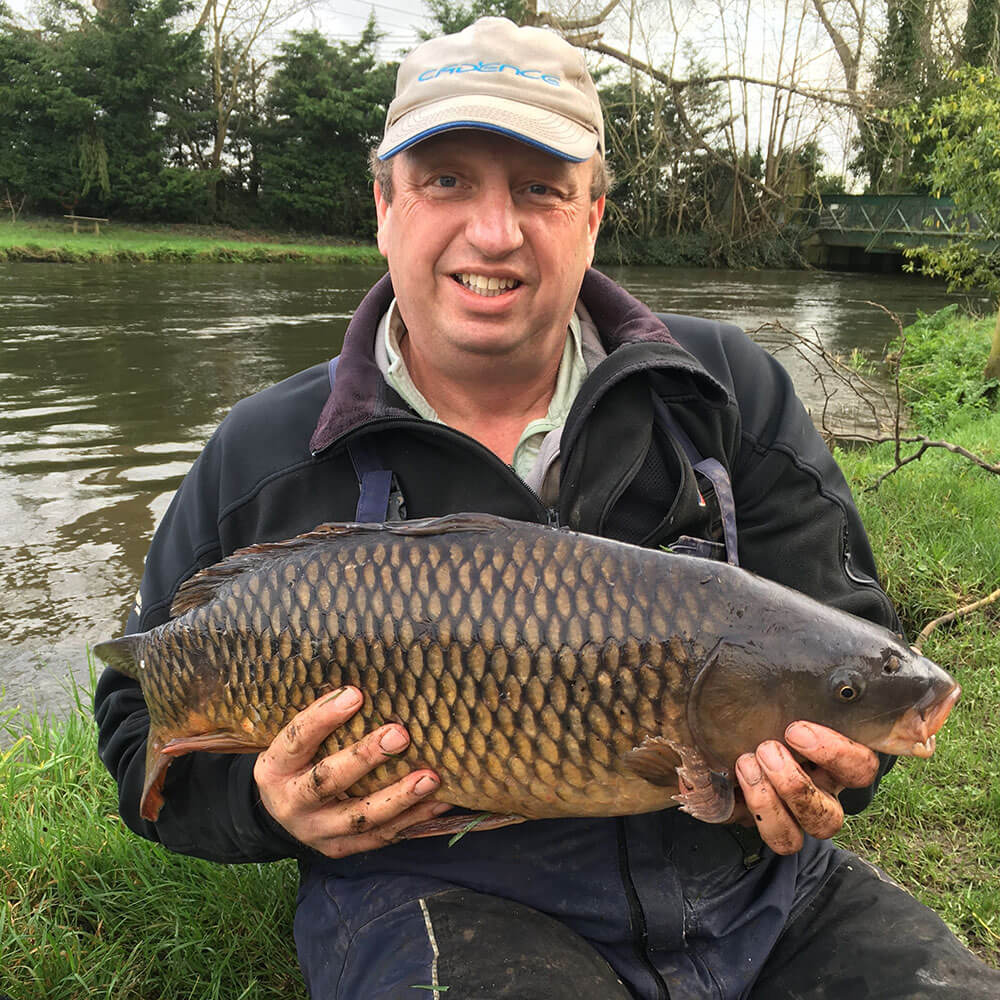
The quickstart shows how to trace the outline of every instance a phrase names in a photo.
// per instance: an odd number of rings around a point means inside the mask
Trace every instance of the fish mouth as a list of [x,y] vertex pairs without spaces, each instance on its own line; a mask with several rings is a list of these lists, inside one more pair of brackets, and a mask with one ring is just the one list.
[[886,738],[871,748],[894,755],[928,758],[933,754],[936,743],[936,734],[944,724],[961,694],[961,687],[955,683],[943,696],[925,705],[918,705],[910,708],[897,721]]

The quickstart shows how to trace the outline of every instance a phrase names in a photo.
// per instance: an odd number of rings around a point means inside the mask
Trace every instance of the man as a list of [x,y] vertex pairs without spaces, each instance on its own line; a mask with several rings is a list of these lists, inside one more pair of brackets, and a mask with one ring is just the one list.
[[[336,366],[320,365],[237,405],[196,462],[155,535],[130,632],[164,621],[182,580],[241,545],[294,535],[321,522],[481,510],[649,544],[722,555],[843,609],[895,626],[847,487],[776,364],[735,329],[679,316],[663,322],[589,266],[604,207],[604,136],[598,97],[579,52],[549,32],[487,17],[459,34],[426,42],[404,60],[375,165],[379,246],[390,270],[355,313]],[[881,764],[872,752],[829,730],[802,723],[738,761],[744,806],[732,825],[707,826],[675,810],[624,818],[546,821],[468,835],[450,848],[444,838],[405,840],[406,828],[449,811],[433,799],[437,775],[420,770],[362,801],[345,796],[357,779],[409,743],[403,726],[386,724],[341,753],[314,763],[322,739],[356,713],[361,694],[350,686],[302,712],[257,759],[196,754],[178,760],[167,775],[166,804],[155,825],[137,817],[148,717],[137,685],[109,669],[96,692],[102,757],[119,782],[121,814],[132,828],[174,850],[228,862],[298,856],[302,879],[295,931],[303,972],[314,998],[404,998],[418,987],[458,997],[997,997],[997,978],[963,950],[935,916],[829,841],[848,808],[864,807]]]

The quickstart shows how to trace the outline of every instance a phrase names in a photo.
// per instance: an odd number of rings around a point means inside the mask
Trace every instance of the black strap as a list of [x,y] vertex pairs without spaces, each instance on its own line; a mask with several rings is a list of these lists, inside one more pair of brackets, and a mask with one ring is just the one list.
[[[400,487],[393,472],[385,467],[370,436],[366,438],[360,438],[348,444],[347,449],[359,483],[359,499],[356,511],[356,521],[363,523],[376,523],[404,519],[406,515],[405,504]],[[328,369],[331,392],[334,386],[339,356],[330,360]]]

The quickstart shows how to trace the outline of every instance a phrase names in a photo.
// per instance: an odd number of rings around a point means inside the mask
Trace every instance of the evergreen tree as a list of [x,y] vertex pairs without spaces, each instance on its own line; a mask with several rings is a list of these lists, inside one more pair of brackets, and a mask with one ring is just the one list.
[[296,32],[282,45],[266,100],[266,123],[256,136],[261,174],[261,207],[278,224],[342,235],[372,236],[376,227],[368,174],[368,150],[380,138],[387,107],[394,93],[395,66],[377,62],[375,49],[379,37],[372,17],[357,43],[331,45],[318,31]]
[[34,210],[69,212],[80,198],[84,184],[80,168],[81,154],[95,110],[92,102],[75,94],[65,81],[61,71],[56,47],[39,32],[26,31],[8,22],[0,22],[0,152],[0,196],[8,194],[19,201],[23,196]]
[[63,78],[74,93],[92,103],[95,113],[85,132],[85,148],[95,152],[103,149],[107,164],[107,184],[97,185],[88,164],[93,156],[84,159],[83,201],[91,210],[89,214],[121,214],[142,218],[197,219],[205,211],[205,179],[188,169],[165,166],[167,152],[183,105],[182,96],[193,79],[201,60],[201,36],[174,28],[173,21],[188,8],[183,0],[110,0],[92,21],[85,21],[59,39]]

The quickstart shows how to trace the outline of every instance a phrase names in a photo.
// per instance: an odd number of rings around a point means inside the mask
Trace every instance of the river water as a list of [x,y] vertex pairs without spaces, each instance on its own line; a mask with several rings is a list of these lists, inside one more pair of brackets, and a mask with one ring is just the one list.
[[[381,272],[378,268],[295,264],[100,265],[0,264],[0,708],[20,705],[59,715],[71,702],[69,677],[87,683],[87,646],[120,633],[153,529],[184,473],[219,420],[237,399],[338,352],[351,312]],[[919,309],[929,313],[952,300],[940,286],[910,277],[797,272],[748,272],[622,268],[607,272],[655,310],[692,313],[734,322],[751,331],[774,321],[805,336],[821,335],[828,350],[846,354],[856,349],[876,359],[895,330],[885,314],[865,302],[878,301],[909,321]],[[819,406],[812,371],[788,350],[785,359],[807,404]],[[768,344],[788,342],[790,335],[782,333]]]

